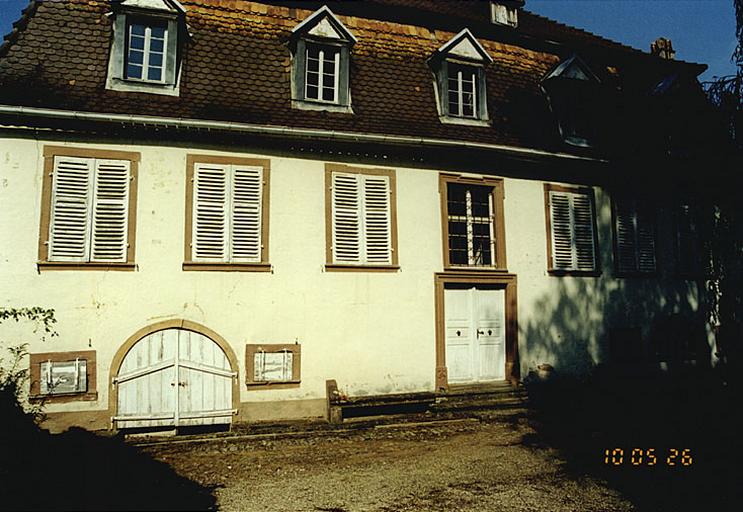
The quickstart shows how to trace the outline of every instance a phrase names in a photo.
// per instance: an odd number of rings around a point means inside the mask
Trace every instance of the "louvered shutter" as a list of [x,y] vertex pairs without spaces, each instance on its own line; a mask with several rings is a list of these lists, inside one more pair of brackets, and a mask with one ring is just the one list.
[[621,272],[654,272],[656,263],[655,258],[655,240],[654,225],[651,212],[644,208],[635,201],[625,199],[616,202],[615,215],[616,227],[615,231],[617,255],[617,269]]
[[570,199],[569,194],[561,192],[550,191],[549,195],[550,201],[550,212],[552,251],[552,268],[558,270],[569,270],[574,269]]
[[593,210],[590,198],[587,194],[556,191],[549,191],[552,251],[552,268],[556,270],[570,270],[591,271],[595,270],[595,251],[593,221]]
[[652,217],[652,210],[643,209],[638,212],[638,230],[637,235],[638,257],[638,270],[641,272],[655,272],[656,268],[654,219]]
[[195,165],[194,182],[193,229],[192,237],[193,243],[193,261],[226,261],[228,253],[228,239],[227,220],[228,204],[228,180],[229,170],[228,166],[205,164]]
[[624,201],[617,201],[615,209],[615,225],[617,268],[620,272],[630,272],[636,270],[636,245],[635,241],[636,225],[636,213],[629,203]]
[[232,261],[243,262],[261,262],[261,214],[262,192],[262,167],[245,167],[233,166],[232,171],[232,200],[231,231],[231,253]]
[[92,217],[92,252],[91,261],[110,262],[123,262],[127,261],[128,212],[130,181],[130,162],[121,160],[95,160],[94,203]]
[[577,193],[571,194],[573,222],[573,230],[575,253],[575,269],[582,271],[592,271],[596,269],[595,260],[595,254],[593,212],[592,204],[589,195]]
[[363,175],[363,189],[364,233],[366,253],[365,262],[371,264],[391,264],[392,260],[391,233],[391,220],[389,178],[385,176],[379,176]]
[[55,157],[52,181],[52,201],[48,253],[49,261],[84,261],[88,260],[90,233],[90,205],[92,190],[92,160],[68,157]]
[[332,245],[333,262],[338,263],[346,263],[357,264],[363,262],[362,214],[361,190],[362,176],[356,174],[332,173]]

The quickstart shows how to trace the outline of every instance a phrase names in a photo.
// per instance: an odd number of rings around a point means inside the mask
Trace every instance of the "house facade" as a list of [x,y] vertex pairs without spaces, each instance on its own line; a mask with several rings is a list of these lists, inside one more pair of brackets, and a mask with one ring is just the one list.
[[[596,365],[710,358],[692,347],[708,344],[699,279],[701,269],[689,192],[669,184],[664,169],[651,176],[636,154],[662,163],[667,141],[650,130],[675,90],[693,89],[702,66],[647,54],[529,13],[521,2],[251,2],[239,0],[32,1],[0,50],[0,96],[1,307],[43,306],[56,310],[58,338],[30,345],[31,400],[44,399],[50,428],[77,425],[92,429],[201,425],[323,416],[327,380],[334,379],[348,396],[435,392],[522,379],[541,363],[567,374],[589,373]],[[624,133],[628,124],[639,124],[633,138]]]

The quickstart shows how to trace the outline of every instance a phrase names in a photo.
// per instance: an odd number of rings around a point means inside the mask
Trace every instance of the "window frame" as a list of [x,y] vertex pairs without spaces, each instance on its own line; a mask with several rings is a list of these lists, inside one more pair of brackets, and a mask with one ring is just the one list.
[[[396,192],[396,173],[394,169],[371,168],[354,167],[341,164],[325,164],[325,217],[326,239],[326,262],[324,267],[326,271],[355,272],[396,272],[400,270],[398,248]],[[390,197],[390,233],[391,263],[387,265],[375,264],[358,264],[336,263],[333,258],[333,211],[332,206],[333,202],[332,189],[334,172],[349,174],[358,174],[374,176],[384,176],[388,178]]]
[[[105,89],[128,92],[140,92],[173,96],[180,96],[180,79],[182,64],[181,52],[182,40],[188,35],[183,18],[183,14],[156,11],[152,12],[133,12],[126,10],[119,10],[114,13],[112,24],[113,35],[109,53],[109,61]],[[127,77],[127,65],[129,57],[129,45],[130,27],[134,24],[141,24],[146,26],[160,25],[165,27],[166,35],[163,51],[163,72],[161,81],[133,78]]]
[[[505,197],[503,179],[490,177],[472,177],[455,174],[439,173],[439,188],[441,217],[443,262],[445,271],[469,271],[486,272],[490,271],[507,272],[505,229],[504,201]],[[482,186],[491,187],[490,195],[493,207],[493,220],[492,227],[494,234],[494,245],[493,256],[496,264],[490,266],[464,265],[452,264],[450,260],[449,243],[448,208],[448,187],[450,183],[454,184]]]
[[[301,344],[297,343],[289,344],[246,344],[245,349],[246,386],[254,390],[269,389],[279,389],[296,388],[300,387],[301,381]],[[287,351],[292,353],[292,376],[290,380],[274,381],[256,381],[254,377],[255,373],[255,355],[262,351],[268,353],[277,353]]]
[[[145,19],[127,16],[126,25],[123,71],[123,78],[127,81],[132,81],[150,84],[165,84],[167,80],[168,64],[169,38],[168,22],[164,23],[151,19]],[[132,30],[133,25],[142,25],[145,29],[143,54],[142,71],[143,76],[139,78],[129,76],[128,69],[130,58]],[[160,67],[161,71],[161,78],[158,80],[149,79],[149,63],[151,43],[151,31],[154,26],[159,26],[164,28],[163,46],[163,60]]]
[[[600,276],[602,272],[601,267],[601,258],[600,247],[598,242],[597,219],[597,214],[593,187],[587,186],[568,186],[549,183],[544,183],[544,190],[545,219],[546,227],[547,265],[547,270],[550,275],[559,276],[573,276],[596,277]],[[594,270],[555,269],[553,265],[552,232],[550,191],[587,195],[590,203],[592,212],[593,250],[594,248]]]
[[[239,157],[212,155],[188,154],[186,169],[185,220],[184,253],[184,260],[182,266],[183,271],[234,271],[257,272],[272,272],[272,267],[269,261],[269,223],[270,201],[270,160]],[[261,255],[260,262],[228,262],[195,261],[193,255],[193,240],[195,169],[197,164],[240,165],[262,167],[261,237]]]
[[[29,401],[42,401],[46,403],[63,403],[75,401],[96,401],[98,397],[97,386],[96,350],[85,350],[83,351],[35,353],[29,354]],[[48,361],[55,362],[64,362],[73,361],[77,359],[86,360],[87,391],[53,394],[41,394],[41,364]]]
[[[490,126],[490,118],[487,107],[487,84],[485,66],[483,62],[470,61],[452,56],[444,56],[435,72],[436,78],[435,82],[440,122],[447,123],[481,126]],[[475,101],[473,101],[474,116],[470,117],[451,113],[449,106],[449,83],[450,65],[469,67],[474,69],[476,73],[475,90]],[[460,111],[463,107],[463,103],[459,105]]]
[[[611,200],[612,204],[612,238],[614,269],[614,275],[621,278],[636,277],[654,277],[659,274],[658,255],[658,223],[657,212],[650,206],[649,202],[641,198],[631,197],[624,195],[614,195]],[[624,270],[620,268],[618,228],[618,210],[620,203],[626,201],[631,201],[633,208],[633,212],[638,226],[635,230],[639,229],[639,213],[641,209],[647,209],[652,217],[650,227],[652,231],[653,241],[653,247],[654,269],[650,271],[643,271],[639,269],[639,263],[637,269],[629,270]],[[636,262],[638,257],[639,245],[636,241],[638,233],[634,232],[635,240],[634,249]]]
[[[60,146],[43,146],[44,167],[42,185],[42,193],[37,266],[37,270],[116,270],[131,271],[136,270],[135,258],[136,246],[136,217],[138,178],[138,166],[141,156],[139,152],[131,152]],[[53,176],[55,168],[55,157],[69,157],[89,159],[112,160],[129,160],[130,181],[129,185],[127,246],[125,262],[84,261],[54,261],[49,259],[49,245],[52,211],[52,204]],[[92,203],[90,209],[95,208]]]

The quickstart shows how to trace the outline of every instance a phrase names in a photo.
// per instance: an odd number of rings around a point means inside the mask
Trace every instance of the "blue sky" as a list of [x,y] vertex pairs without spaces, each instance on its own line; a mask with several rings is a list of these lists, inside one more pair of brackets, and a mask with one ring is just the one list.
[[[672,39],[679,59],[709,64],[709,70],[701,76],[703,80],[734,73],[735,68],[729,59],[736,45],[733,0],[526,0],[527,9],[537,13],[646,51],[652,41],[661,36]],[[5,35],[10,31],[12,22],[20,17],[21,10],[28,4],[28,0],[0,0],[0,34]]]

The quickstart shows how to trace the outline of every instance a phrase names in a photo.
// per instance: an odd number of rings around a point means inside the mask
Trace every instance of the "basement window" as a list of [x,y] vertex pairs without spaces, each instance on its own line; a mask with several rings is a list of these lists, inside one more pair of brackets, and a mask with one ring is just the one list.
[[41,363],[40,374],[41,372],[40,391],[41,395],[49,395],[73,393],[82,393],[87,391],[87,363],[85,359],[76,358],[75,360],[67,361],[48,361]]
[[29,399],[34,400],[42,400],[49,403],[76,401],[93,401],[97,399],[96,384],[96,352],[91,350],[83,351],[30,354],[30,365],[29,369],[30,385]]
[[300,382],[300,371],[301,344],[274,344],[246,345],[246,384],[251,387],[298,387]]

